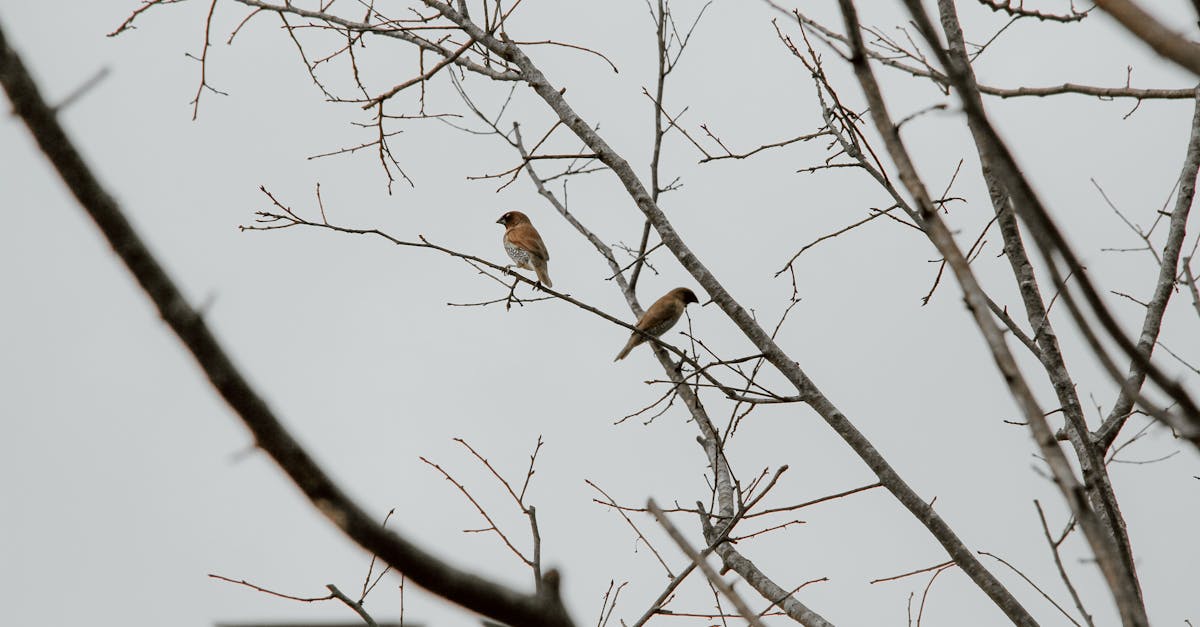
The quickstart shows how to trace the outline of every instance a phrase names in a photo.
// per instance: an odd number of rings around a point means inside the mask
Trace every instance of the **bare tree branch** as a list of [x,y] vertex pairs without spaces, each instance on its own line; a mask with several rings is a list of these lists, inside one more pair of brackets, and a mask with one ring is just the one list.
[[[1000,166],[987,148],[988,136],[977,119],[968,117],[967,122],[977,146],[982,171],[1005,243],[1005,252],[1021,295],[1030,326],[1036,329],[1034,340],[1038,347],[1037,354],[1053,387],[1067,422],[1066,433],[1072,445],[1084,476],[1089,503],[1112,543],[1128,574],[1127,582],[1139,604],[1141,595],[1128,534],[1103,459],[1103,450],[1096,447],[1087,426],[1074,381],[1069,373],[1050,319],[1048,308],[1043,302],[1036,274],[1026,252],[1021,233],[1009,204],[1009,192],[996,176]],[[947,54],[961,66],[967,86],[973,81],[974,74],[968,62],[964,38],[953,4],[947,0],[939,0],[942,29],[949,44]],[[964,97],[972,97],[976,105],[982,108],[982,100],[977,95]]]
[[1131,33],[1151,47],[1155,52],[1200,76],[1200,46],[1165,26],[1130,0],[1095,0],[1095,4],[1115,19]]
[[[1185,157],[1180,173],[1175,207],[1171,213],[1167,237],[1161,257],[1159,271],[1153,294],[1147,306],[1137,347],[1143,363],[1149,360],[1160,332],[1163,317],[1175,287],[1186,228],[1195,192],[1197,173],[1200,168],[1200,87],[1195,93],[1196,103]],[[1130,364],[1129,372],[1109,415],[1094,435],[1100,452],[1108,449],[1131,413],[1138,394],[1146,378],[1146,370],[1137,360]]]
[[266,451],[323,515],[366,550],[373,553],[430,592],[487,616],[514,625],[573,626],[554,585],[541,596],[523,594],[449,564],[404,537],[381,526],[343,492],[287,430],[230,359],[201,318],[143,242],[116,203],[93,174],[59,124],[18,55],[0,29],[0,82],[17,112],[69,188],[152,301],[172,331],[179,337],[218,392],[252,433],[258,446]]
[[[1028,97],[1046,97],[1070,94],[1099,97],[1104,99],[1129,98],[1138,100],[1165,99],[1191,99],[1194,93],[1192,88],[1169,89],[1159,88],[1135,88],[1128,85],[1121,87],[1104,87],[1071,83],[1064,83],[1056,86],[1006,88],[982,84],[978,84],[978,90],[983,94],[1005,98]],[[869,48],[865,51],[871,59],[891,68],[907,73],[915,77],[929,79],[944,87],[950,87],[949,78],[943,73],[925,64],[915,65]],[[830,29],[799,11],[789,11],[771,1],[766,1],[780,12],[796,18],[806,27],[811,29],[832,47],[832,41],[845,45],[849,42],[846,36]],[[839,54],[846,55],[840,49],[834,48]]]
[[1057,541],[1051,536],[1045,516],[1040,503],[1035,500],[1035,505],[1046,541],[1051,550],[1052,556],[1059,574],[1084,622],[1090,627],[1095,627],[1091,615],[1085,608],[1079,595],[1064,567],[1059,550],[1061,543],[1065,539],[1065,535]]
[[654,501],[650,500],[646,506],[675,542],[682,552],[690,558],[700,569],[713,585],[717,587],[726,598],[730,600],[743,618],[753,627],[765,627],[759,619],[758,615],[749,608],[739,594],[734,591],[727,582],[722,579],[704,559],[687,541],[661,510]]
[[1200,407],[1184,388],[1155,365],[1144,359],[1107,307],[1079,259],[1020,170],[1013,156],[989,122],[971,85],[968,69],[956,60],[949,57],[928,17],[920,6],[911,0],[905,0],[923,37],[927,40],[961,96],[965,113],[978,127],[981,140],[976,143],[995,164],[997,177],[1007,191],[1014,210],[1028,225],[1054,279],[1063,289],[1062,296],[1077,325],[1102,365],[1115,380],[1122,380],[1115,363],[1101,342],[1081,305],[1063,278],[1064,269],[1076,278],[1076,284],[1090,313],[1095,316],[1103,332],[1131,359],[1147,370],[1147,376],[1179,406],[1177,412],[1169,414],[1142,397],[1141,404],[1152,414],[1181,431],[1194,444],[1200,447]]
[[1017,616],[1024,616],[1023,624],[1035,624],[1016,600],[966,547],[940,516],[908,486],[858,429],[824,396],[793,359],[784,352],[741,304],[737,302],[683,241],[661,210],[654,202],[628,162],[609,146],[568,104],[561,91],[554,87],[531,60],[518,48],[489,36],[448,5],[434,0],[425,0],[426,4],[433,7],[501,57],[508,59],[520,70],[523,78],[557,115],[560,121],[575,133],[614,172],[638,207],[651,222],[662,240],[683,266],[709,294],[718,305],[779,371],[796,387],[800,394],[863,459],[891,493],[923,523],[978,585],[995,601]]
[[[943,255],[963,290],[968,307],[993,356],[995,363],[1031,430],[1032,435],[1049,467],[1056,483],[1082,527],[1123,613],[1135,620],[1141,605],[1135,579],[1119,558],[1112,539],[1103,532],[1087,501],[1085,490],[1063,452],[1058,446],[1043,413],[988,310],[986,297],[932,202],[910,158],[896,126],[891,120],[865,53],[855,7],[852,0],[839,0],[853,52],[851,62],[867,100],[873,120],[900,172],[900,177],[919,209],[927,235]],[[924,36],[932,42],[942,63],[948,67],[952,62],[938,43],[923,9],[916,0],[905,0]],[[963,69],[955,66],[952,75],[960,92],[971,93],[964,85]],[[1014,622],[1033,619],[1004,608]],[[1141,613],[1144,625],[1144,608]]]
[[1003,12],[1016,17],[1029,17],[1044,21],[1069,22],[1077,22],[1087,17],[1089,11],[1079,11],[1071,7],[1071,12],[1067,14],[1055,14],[1024,8],[1024,0],[978,0],[979,3],[995,11]]

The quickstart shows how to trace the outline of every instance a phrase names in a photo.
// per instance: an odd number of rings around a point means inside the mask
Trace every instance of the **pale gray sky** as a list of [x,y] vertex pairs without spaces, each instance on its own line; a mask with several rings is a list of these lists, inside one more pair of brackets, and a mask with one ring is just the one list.
[[[415,188],[400,183],[391,196],[374,154],[314,160],[304,157],[371,139],[358,106],[324,103],[274,17],[261,17],[224,44],[246,9],[223,1],[217,8],[207,73],[227,97],[206,93],[193,123],[189,102],[197,88],[204,2],[158,7],[119,38],[105,38],[140,3],[0,1],[0,20],[53,102],[105,67],[111,75],[61,116],[76,142],[194,303],[209,302],[208,321],[255,385],[328,470],[374,513],[397,509],[392,525],[458,563],[527,588],[528,572],[493,537],[460,533],[483,525],[468,502],[417,457],[424,454],[468,484],[523,547],[529,544],[523,520],[492,481],[450,438],[464,437],[512,477],[520,475],[539,433],[546,441],[531,492],[542,526],[545,561],[562,569],[568,602],[580,625],[594,621],[609,580],[630,582],[613,617],[635,620],[667,582],[659,565],[616,514],[591,502],[589,478],[625,504],[706,500],[705,461],[685,412],[676,407],[651,425],[612,422],[659,396],[642,382],[662,375],[645,348],[612,365],[627,332],[560,302],[516,309],[446,307],[504,295],[469,267],[437,254],[324,231],[238,232],[266,204],[260,184],[299,211],[314,212],[317,181],[331,221],[430,240],[502,262],[498,215],[510,208],[528,212],[548,244],[555,287],[628,318],[605,264],[523,179],[502,191],[464,177],[509,169],[515,157],[494,138],[469,136],[436,122],[409,122],[394,147]],[[353,618],[343,605],[300,605],[206,578],[212,572],[301,596],[320,596],[326,583],[357,591],[369,558],[322,519],[262,454],[240,457],[250,441],[13,118],[0,122],[0,293],[0,411],[6,434],[0,441],[0,623],[205,626],[217,620]],[[1028,432],[1001,422],[1017,415],[949,276],[926,308],[919,304],[934,275],[936,253],[917,232],[881,220],[804,254],[798,266],[802,301],[780,342],[924,497],[929,499],[971,547],[1007,558],[1066,603],[1030,501],[1040,498],[1057,526],[1067,516],[1054,487],[1037,475]],[[986,102],[1002,133],[1103,287],[1145,297],[1157,271],[1148,255],[1101,253],[1100,248],[1139,245],[1088,182],[1093,177],[1131,218],[1145,225],[1168,198],[1182,159],[1192,107],[1188,101],[1146,102],[1126,120],[1131,103],[1064,97]],[[664,173],[684,184],[662,200],[676,228],[741,302],[772,323],[787,302],[788,280],[771,276],[802,245],[889,203],[862,173],[793,174],[825,158],[819,140],[745,161],[697,165],[697,152],[675,135],[666,146]],[[838,625],[904,624],[906,598],[924,579],[870,585],[867,581],[942,562],[942,548],[888,495],[878,490],[802,512],[805,525],[740,546],[785,588],[824,576],[801,599]],[[744,149],[815,130],[821,123],[808,75],[777,41],[765,4],[716,0],[668,88],[667,103],[694,130],[706,122],[729,146]],[[540,47],[530,53],[617,150],[645,173],[650,151],[653,32],[643,3],[528,0],[508,28],[515,38],[570,41],[603,50],[621,71],[578,51]],[[1113,469],[1154,624],[1200,620],[1194,592],[1200,463],[1193,449],[1158,464]],[[1190,77],[1148,54],[1101,15],[1065,27],[1021,21],[976,66],[981,80],[994,85],[1124,84],[1128,64],[1137,87],[1187,87]],[[732,441],[728,454],[742,479],[785,463],[790,467],[770,505],[798,502],[874,481],[868,470],[809,408],[791,405],[756,410]],[[914,120],[904,130],[931,187],[940,190],[964,158],[951,220],[968,246],[991,213],[959,114],[952,110]],[[642,217],[606,171],[571,183],[570,207],[606,241],[636,244]],[[1005,625],[1004,617],[960,572],[940,576],[926,610],[926,625]],[[379,43],[365,70],[371,87],[381,90],[414,74],[415,54],[406,46]],[[1059,327],[1080,390],[1108,408],[1115,394],[1063,319]],[[1115,620],[1101,582],[1076,537],[1065,547],[1070,565],[1100,625]],[[1178,294],[1162,337],[1175,351],[1200,362],[1196,314]],[[412,589],[405,596],[406,618],[443,627],[476,624],[472,616]],[[932,87],[880,70],[897,117],[944,100]],[[724,352],[745,353],[750,346],[714,307],[691,310],[696,332]],[[993,239],[976,267],[989,291],[1017,308],[1011,277]],[[662,255],[640,284],[643,304],[678,285],[697,287],[676,263]],[[1064,619],[1011,572],[987,563],[1047,626]],[[520,91],[509,112],[540,136],[551,118],[543,103]],[[963,1],[968,40],[981,41],[1004,21]],[[1158,428],[1125,456],[1150,460],[1181,448]],[[903,20],[893,3],[860,2],[864,21],[888,29]],[[390,578],[367,601],[379,618],[395,618],[400,598]],[[444,76],[429,87],[429,110],[463,112]],[[844,99],[861,102],[854,79],[827,53],[829,68]],[[467,87],[494,108],[508,91],[471,76]],[[694,584],[674,608],[707,611],[712,596]],[[1179,24],[1192,23],[1188,2],[1174,0],[1161,8]],[[804,10],[837,26],[834,2],[810,2]],[[1115,297],[1111,307],[1133,328],[1142,310]],[[655,544],[677,570],[685,561],[657,531]],[[715,417],[731,409],[715,395],[707,400]],[[676,12],[690,17],[700,4],[679,1]]]

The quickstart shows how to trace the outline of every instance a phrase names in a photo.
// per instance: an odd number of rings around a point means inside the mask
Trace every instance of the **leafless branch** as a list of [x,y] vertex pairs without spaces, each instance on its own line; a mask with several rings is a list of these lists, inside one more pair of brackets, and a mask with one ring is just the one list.
[[1057,14],[1024,8],[1024,0],[976,0],[981,4],[995,11],[1003,12],[1015,17],[1029,17],[1044,21],[1051,21],[1067,23],[1081,21],[1089,14],[1090,10],[1080,11],[1072,6],[1069,14]]
[[336,599],[352,609],[363,621],[369,627],[378,627],[377,623],[363,606],[361,600],[357,601],[347,596],[333,584],[327,584],[326,587],[331,594],[321,597],[299,597],[278,592],[258,586],[244,580],[236,580],[219,575],[209,573],[209,577],[215,579],[241,585],[269,595],[289,600],[308,603],[319,602]]
[[[799,142],[806,142],[815,138],[830,135],[829,131],[825,130],[821,130],[816,132],[805,134],[789,139],[777,142],[764,144],[743,153],[734,153],[725,148],[723,142],[721,145],[726,151],[726,155],[708,156],[701,159],[699,163],[704,163],[727,159],[744,159],[755,155],[766,150],[787,146]],[[708,131],[707,127],[703,125],[704,131]]]
[[1083,627],[1073,617],[1039,586],[1029,578],[1026,574],[1006,560],[992,553],[980,550],[980,554],[993,558],[1006,566],[1019,576],[1038,592],[1044,598],[1054,606],[1065,617],[1073,624],[1079,627]]
[[195,95],[191,103],[193,106],[192,120],[196,120],[198,116],[198,112],[201,96],[206,89],[215,93],[223,95],[227,95],[226,93],[216,89],[209,84],[207,78],[207,69],[208,51],[210,47],[210,31],[217,0],[212,0],[206,18],[204,32],[204,40],[200,56],[196,57],[189,55],[190,58],[197,59],[200,64],[200,81]]
[[[1169,89],[1155,88],[1135,88],[1127,84],[1121,87],[1104,87],[1071,83],[1064,83],[1056,86],[1007,88],[978,84],[979,93],[1005,98],[1028,97],[1047,97],[1070,94],[1097,97],[1104,100],[1127,98],[1139,101],[1161,99],[1191,99],[1194,95],[1194,88]],[[915,77],[932,80],[944,88],[948,88],[950,84],[946,75],[925,63],[914,65],[882,52],[868,48],[865,52],[872,60]],[[834,42],[844,46],[849,42],[844,35],[834,31],[798,11],[790,11],[771,1],[766,2],[783,14],[796,17],[804,27],[812,30],[823,41],[843,57],[848,56]]]
[[872,580],[868,583],[873,584],[898,580],[922,573],[943,569],[954,565],[954,561],[947,561],[935,565],[918,569],[887,577]]
[[676,575],[672,573],[671,569],[659,553],[627,514],[624,509],[618,506],[612,497],[597,485],[590,480],[585,479],[585,483],[590,486],[598,492],[604,497],[605,501],[596,501],[610,506],[619,514],[634,531],[638,538],[652,553],[665,570],[669,579],[675,579]]
[[152,301],[166,323],[187,347],[209,380],[254,436],[257,443],[280,467],[323,515],[356,542],[436,595],[490,617],[513,625],[539,625],[569,627],[573,624],[554,588],[541,596],[526,595],[450,565],[395,532],[384,529],[337,486],[286,429],[259,394],[247,382],[193,308],[132,227],[110,194],[103,188],[58,123],[20,59],[0,29],[0,81],[16,111],[63,180]]
[[898,207],[898,205],[893,205],[887,209],[881,210],[872,208],[869,216],[859,221],[849,225],[831,233],[821,236],[800,248],[788,261],[785,266],[773,275],[777,277],[784,272],[787,271],[804,252],[822,242],[836,237],[865,224],[881,216],[886,215]]
[[1082,601],[1064,567],[1061,558],[1059,547],[1066,536],[1065,534],[1057,541],[1052,538],[1043,510],[1039,502],[1035,500],[1034,502],[1045,538],[1051,550],[1056,567],[1076,607],[1086,624],[1090,627],[1094,627],[1091,615],[1084,607]]
[[708,579],[734,606],[742,617],[753,627],[765,627],[756,613],[752,611],[738,593],[734,591],[689,543],[682,534],[666,516],[652,499],[647,504],[648,509],[684,554],[694,562]]
[[1155,52],[1200,76],[1200,45],[1165,26],[1130,0],[1095,0],[1095,4],[1115,19],[1131,33],[1151,47]]
[[[1175,286],[1186,228],[1195,192],[1197,173],[1200,168],[1200,89],[1197,89],[1195,109],[1184,161],[1179,175],[1175,206],[1170,216],[1167,238],[1159,262],[1159,270],[1152,297],[1148,303],[1136,349],[1141,359],[1132,360],[1116,401],[1109,415],[1095,433],[1100,451],[1106,450],[1112,443],[1131,411],[1147,376],[1147,366],[1160,331],[1164,315]],[[1190,272],[1187,258],[1184,262],[1184,273]],[[1148,236],[1145,236],[1146,246],[1151,246]]]

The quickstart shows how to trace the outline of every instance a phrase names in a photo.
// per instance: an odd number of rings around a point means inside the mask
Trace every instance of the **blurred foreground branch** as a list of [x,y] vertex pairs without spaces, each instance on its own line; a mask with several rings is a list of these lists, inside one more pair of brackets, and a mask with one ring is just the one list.
[[336,485],[286,428],[234,364],[204,322],[131,225],[112,196],[103,187],[65,133],[19,56],[10,46],[0,26],[0,82],[18,114],[70,190],[144,290],[172,331],[180,338],[212,384],[255,437],[257,445],[267,452],[320,512],[363,548],[373,553],[430,592],[469,609],[512,625],[542,625],[550,627],[574,627],[559,597],[557,571],[547,573],[542,595],[525,594],[448,564],[411,541],[381,526]]

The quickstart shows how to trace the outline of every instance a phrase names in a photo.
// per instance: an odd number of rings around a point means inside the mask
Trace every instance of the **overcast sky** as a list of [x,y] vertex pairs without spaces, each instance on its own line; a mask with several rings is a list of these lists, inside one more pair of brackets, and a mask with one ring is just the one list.
[[[0,22],[53,102],[104,69],[109,76],[60,116],[93,167],[260,392],[324,466],[378,517],[396,507],[391,525],[459,564],[528,589],[529,572],[492,536],[460,532],[485,526],[469,503],[418,456],[437,462],[470,487],[520,547],[529,546],[525,522],[497,484],[452,438],[462,436],[517,481],[539,434],[545,441],[530,492],[541,522],[544,560],[562,570],[568,604],[580,625],[594,621],[609,581],[630,581],[613,617],[636,620],[667,582],[661,568],[620,517],[593,502],[589,478],[625,504],[706,502],[705,461],[685,410],[673,408],[652,424],[613,422],[657,399],[661,371],[646,348],[613,365],[627,332],[564,303],[547,301],[516,309],[447,307],[504,296],[500,287],[457,260],[357,237],[317,231],[238,232],[267,206],[260,184],[299,211],[315,216],[318,182],[329,221],[430,240],[503,264],[498,215],[514,208],[528,213],[548,244],[555,287],[624,318],[630,317],[603,261],[522,179],[504,189],[465,177],[504,171],[517,161],[497,138],[468,135],[435,121],[405,122],[393,148],[415,187],[398,181],[391,195],[374,153],[313,160],[306,157],[371,140],[358,106],[324,102],[275,17],[260,16],[225,44],[246,9],[229,1],[218,4],[207,71],[211,84],[230,95],[204,93],[195,122],[189,102],[196,92],[206,3],[195,1],[149,10],[130,33],[107,38],[139,2],[0,0]],[[249,438],[64,188],[16,118],[0,121],[0,420],[0,623],[205,626],[219,620],[354,619],[344,605],[288,602],[205,577],[212,572],[298,596],[321,596],[327,583],[357,592],[370,558],[319,516]],[[1045,547],[1031,500],[1040,498],[1056,528],[1067,519],[1057,491],[1035,472],[1034,446],[1015,411],[952,281],[943,281],[928,307],[920,304],[936,273],[936,252],[919,233],[882,219],[805,253],[797,267],[801,302],[779,338],[782,345],[970,546],[1010,560],[1062,602],[1069,602]],[[1180,169],[1192,108],[1188,100],[1132,103],[1061,97],[986,102],[998,126],[1102,287],[1146,298],[1158,269],[1149,255],[1101,252],[1140,244],[1096,193],[1093,178],[1131,219],[1146,225],[1169,198]],[[664,147],[664,178],[683,183],[661,203],[682,236],[742,303],[772,325],[786,305],[791,283],[773,275],[800,246],[891,203],[860,171],[794,174],[827,156],[819,140],[743,160],[697,165],[699,154],[676,134]],[[904,624],[906,601],[925,578],[870,585],[868,581],[945,561],[943,549],[887,492],[873,491],[801,512],[805,524],[738,545],[785,588],[826,576],[799,598],[838,625]],[[702,122],[739,151],[816,130],[822,124],[808,75],[774,36],[773,13],[761,3],[717,0],[708,11],[667,91],[666,104],[694,134]],[[564,40],[602,50],[621,70],[579,51],[535,46],[529,54],[607,140],[645,175],[652,138],[653,29],[643,2],[525,1],[507,28],[517,40]],[[1195,453],[1155,428],[1122,456],[1137,461],[1183,452],[1157,464],[1112,467],[1154,625],[1200,621],[1195,595],[1200,464]],[[1000,87],[1082,83],[1135,86],[1188,87],[1192,78],[1152,56],[1098,13],[1067,27],[1024,20],[1010,28],[976,65],[981,81]],[[810,409],[792,405],[756,410],[727,451],[740,478],[790,465],[768,506],[787,505],[873,482],[871,473]],[[968,135],[954,106],[908,123],[905,133],[931,188],[940,192],[964,158],[949,219],[966,247],[992,215]],[[569,207],[607,242],[636,245],[642,218],[609,172],[572,181]],[[1001,625],[1005,618],[961,573],[941,575],[924,611],[926,625]],[[362,55],[368,87],[380,91],[416,74],[416,55],[398,42],[373,42]],[[1057,322],[1081,396],[1108,408],[1116,394],[1063,318]],[[1100,625],[1116,620],[1101,581],[1076,536],[1064,546],[1068,563]],[[691,308],[695,333],[726,355],[749,354],[751,346],[715,307]],[[1179,355],[1200,362],[1199,321],[1178,293],[1161,337]],[[948,99],[927,84],[879,70],[897,118]],[[411,589],[404,597],[406,619],[446,627],[476,624],[473,616]],[[1020,306],[993,234],[976,267],[990,293],[1017,312]],[[698,286],[662,253],[638,286],[644,305],[674,286]],[[985,562],[1046,626],[1063,617],[1003,565]],[[510,116],[539,136],[553,119],[543,103],[519,90]],[[968,40],[985,41],[1005,20],[962,1]],[[398,578],[388,577],[366,603],[380,620],[399,615]],[[890,30],[904,21],[896,5],[861,1],[864,22]],[[429,111],[464,113],[444,75],[428,88]],[[856,83],[829,53],[831,77],[847,102],[862,103]],[[493,111],[508,90],[469,76],[465,86]],[[711,594],[694,581],[674,609],[709,612]],[[1176,25],[1194,22],[1188,1],[1156,2]],[[1141,308],[1115,296],[1110,304],[1131,329],[1140,324]],[[654,544],[676,571],[686,560],[656,531]],[[813,1],[804,10],[837,26],[835,3]],[[1198,377],[1166,358],[1160,363],[1196,391]],[[1045,408],[1054,408],[1052,391],[1025,360]],[[712,414],[724,420],[732,406],[706,395]],[[330,66],[330,85],[347,85],[343,65]],[[680,18],[693,17],[700,3],[679,2]],[[307,32],[314,53],[334,44]],[[694,519],[677,520],[699,542]],[[579,149],[563,135],[555,150]],[[413,106],[414,90],[393,111]]]

